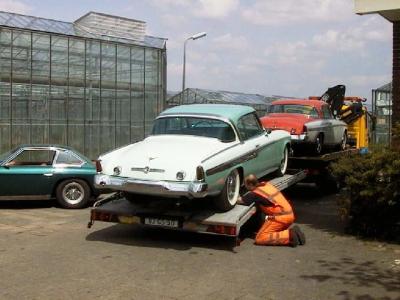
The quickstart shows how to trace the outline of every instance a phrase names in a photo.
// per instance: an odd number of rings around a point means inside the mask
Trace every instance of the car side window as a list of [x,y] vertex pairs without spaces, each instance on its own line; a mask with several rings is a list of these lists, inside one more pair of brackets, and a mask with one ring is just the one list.
[[315,109],[317,108],[313,108],[310,113],[310,117],[315,118],[320,118],[320,117],[317,110]]
[[237,126],[239,133],[243,140],[247,140],[255,136],[259,135],[263,133],[263,130],[255,114],[251,113],[244,116],[239,119]]
[[84,162],[74,155],[69,151],[60,151],[56,159],[55,164],[70,165],[80,165]]
[[323,105],[322,108],[322,112],[324,120],[325,119],[329,119],[333,118],[333,117],[329,108],[327,105]]
[[31,149],[33,150],[24,150],[11,161],[6,164],[9,166],[45,166],[52,165],[53,160],[56,152],[53,150],[36,150]]

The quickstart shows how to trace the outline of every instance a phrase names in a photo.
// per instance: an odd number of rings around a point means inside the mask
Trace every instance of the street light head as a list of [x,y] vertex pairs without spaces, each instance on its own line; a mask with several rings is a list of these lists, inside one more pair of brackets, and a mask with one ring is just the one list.
[[205,32],[201,32],[199,33],[198,33],[192,36],[191,39],[195,40],[203,37],[207,35],[207,33]]

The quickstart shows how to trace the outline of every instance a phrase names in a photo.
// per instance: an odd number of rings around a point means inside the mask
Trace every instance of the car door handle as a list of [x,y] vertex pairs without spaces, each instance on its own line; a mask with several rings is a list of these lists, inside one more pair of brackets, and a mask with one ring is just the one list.
[[51,173],[46,173],[42,175],[45,175],[43,176],[50,177],[54,175],[55,174]]
[[255,145],[255,148],[259,148],[260,146],[260,144]]

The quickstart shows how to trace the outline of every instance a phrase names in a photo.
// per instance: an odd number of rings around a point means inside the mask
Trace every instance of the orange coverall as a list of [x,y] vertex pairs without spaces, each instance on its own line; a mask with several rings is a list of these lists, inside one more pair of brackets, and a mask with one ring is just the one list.
[[266,214],[268,218],[259,230],[255,239],[255,243],[259,245],[290,245],[291,241],[290,233],[288,228],[291,226],[295,219],[292,207],[290,204],[280,191],[276,189],[273,185],[267,182],[268,183],[263,183],[243,197],[244,202],[247,204],[254,202],[258,205],[262,212]]

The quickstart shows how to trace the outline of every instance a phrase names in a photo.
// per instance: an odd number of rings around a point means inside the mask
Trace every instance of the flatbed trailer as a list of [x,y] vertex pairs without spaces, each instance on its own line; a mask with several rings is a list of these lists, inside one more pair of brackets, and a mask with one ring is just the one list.
[[[149,226],[211,234],[233,237],[237,246],[239,243],[239,234],[242,227],[256,212],[256,206],[251,206],[237,205],[229,211],[221,213],[196,205],[202,202],[197,199],[194,204],[186,202],[180,203],[172,202],[167,199],[154,200],[146,203],[133,203],[118,195],[118,193],[114,193],[109,195],[95,203],[91,210],[88,228],[92,227],[95,221],[99,221],[126,224],[139,224],[145,226]],[[283,176],[268,181],[281,191],[303,180],[307,175],[306,171],[302,170],[297,170]]]

